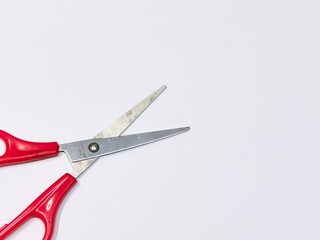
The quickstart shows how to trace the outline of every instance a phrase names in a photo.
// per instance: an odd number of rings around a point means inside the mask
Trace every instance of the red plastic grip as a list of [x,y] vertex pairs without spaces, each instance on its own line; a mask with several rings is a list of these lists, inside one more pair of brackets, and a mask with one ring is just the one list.
[[46,190],[33,202],[19,215],[10,223],[3,226],[0,230],[0,239],[4,239],[7,237],[20,227],[31,218],[34,217],[38,218],[44,223],[45,227],[45,234],[42,240],[50,240],[53,235],[54,231],[54,227],[56,215],[59,207],[62,201],[69,191],[75,184],[77,181],[74,177],[67,173],[66,173],[54,183]]
[[10,134],[0,129],[0,138],[4,143],[6,147],[6,151],[0,158],[0,166],[5,166],[24,163],[43,159],[57,156],[59,152],[59,146],[57,142],[49,142],[43,143],[26,141],[13,136]]

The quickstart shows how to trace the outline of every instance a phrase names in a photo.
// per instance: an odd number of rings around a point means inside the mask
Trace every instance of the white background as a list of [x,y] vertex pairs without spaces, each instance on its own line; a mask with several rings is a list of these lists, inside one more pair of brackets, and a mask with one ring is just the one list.
[[[247,0],[187,1],[81,1],[62,0],[52,1],[0,1],[0,93],[1,109],[0,128],[24,139],[39,141],[55,140],[63,143],[92,137],[133,105],[163,84],[169,87],[126,133],[135,133],[190,125],[190,132],[154,144],[102,158],[81,177],[60,208],[55,239],[59,240],[80,239],[155,239],[186,240],[190,239],[219,240],[320,239],[320,74],[319,69],[320,59],[319,0],[294,1],[253,1]],[[0,226],[9,222],[46,188],[70,168],[64,154],[56,158],[29,164],[0,168]],[[42,239],[44,228],[40,220],[32,220],[9,239],[31,240]]]

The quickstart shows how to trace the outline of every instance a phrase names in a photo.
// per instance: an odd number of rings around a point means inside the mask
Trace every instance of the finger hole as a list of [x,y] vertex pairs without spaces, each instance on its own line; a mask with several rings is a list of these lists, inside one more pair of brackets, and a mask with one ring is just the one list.
[[3,140],[0,139],[0,156],[3,156],[5,154],[6,150],[6,146]]
[[31,218],[23,225],[20,228],[7,238],[5,239],[10,240],[17,240],[36,239],[43,239],[44,234],[45,230],[43,224],[41,220],[37,218]]

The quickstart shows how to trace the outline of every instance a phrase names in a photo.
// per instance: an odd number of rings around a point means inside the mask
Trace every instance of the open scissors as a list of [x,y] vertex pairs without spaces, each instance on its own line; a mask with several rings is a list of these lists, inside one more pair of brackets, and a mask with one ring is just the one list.
[[35,217],[41,220],[45,226],[45,231],[43,240],[50,240],[53,235],[56,215],[59,207],[64,198],[77,181],[77,178],[86,170],[101,156],[125,150],[143,145],[176,135],[189,130],[189,127],[171,129],[123,136],[120,136],[138,117],[161,93],[166,87],[162,86],[132,108],[120,117],[110,126],[99,133],[92,139],[74,142],[60,145],[55,142],[43,143],[31,142],[19,139],[1,130],[0,131],[0,138],[5,144],[6,149],[4,154],[0,158],[0,166],[5,166],[29,162],[57,156],[61,151],[66,153],[72,166],[73,170],[71,174],[67,173],[61,177],[48,188],[37,198],[21,213],[12,221],[0,228],[0,240],[4,239],[16,230],[31,218]]

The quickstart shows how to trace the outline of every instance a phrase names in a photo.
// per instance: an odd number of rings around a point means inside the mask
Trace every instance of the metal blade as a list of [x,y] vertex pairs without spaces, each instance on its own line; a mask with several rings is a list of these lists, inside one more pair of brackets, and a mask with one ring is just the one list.
[[[103,130],[94,137],[96,138],[100,138],[115,137],[119,136],[138,118],[144,111],[166,88],[166,86],[162,86],[137,104],[128,111],[121,116],[112,124],[108,127]],[[72,175],[77,178],[99,158],[94,158],[86,160],[77,162],[71,162],[73,169]]]
[[147,97],[121,116],[112,124],[107,128],[106,128],[96,135],[95,138],[100,138],[115,137],[119,136],[137,119],[144,111],[166,88],[166,86],[162,86]]
[[92,158],[97,158],[103,156],[137,147],[144,145],[167,138],[184,132],[189,130],[189,127],[182,128],[178,128],[144,133],[122,136],[118,137],[102,138],[86,140],[70,143],[60,145],[60,149],[66,153],[69,158],[72,162],[76,162],[81,161]]

